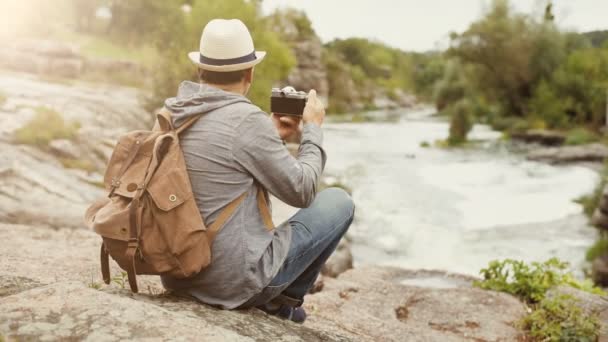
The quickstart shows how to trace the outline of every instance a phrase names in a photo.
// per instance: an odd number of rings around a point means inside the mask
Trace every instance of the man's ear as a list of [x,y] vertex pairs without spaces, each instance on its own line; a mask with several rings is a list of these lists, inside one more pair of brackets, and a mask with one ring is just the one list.
[[253,81],[254,68],[253,67],[245,71],[244,79],[246,83],[247,83],[251,84]]

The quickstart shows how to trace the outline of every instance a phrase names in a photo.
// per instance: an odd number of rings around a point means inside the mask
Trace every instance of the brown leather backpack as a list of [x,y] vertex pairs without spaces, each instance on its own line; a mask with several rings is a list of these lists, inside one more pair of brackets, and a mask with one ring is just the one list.
[[[108,164],[104,179],[105,188],[109,193],[108,197],[96,202],[88,208],[85,216],[88,226],[103,237],[100,256],[103,281],[110,284],[109,255],[126,271],[132,292],[138,292],[136,274],[158,275],[163,274],[179,278],[185,278],[196,274],[209,265],[211,258],[211,245],[216,235],[245,198],[248,192],[242,194],[221,211],[216,220],[206,228],[194,198],[182,151],[179,142],[179,134],[192,125],[199,117],[194,117],[175,130],[172,124],[170,112],[164,109],[157,116],[157,129],[150,131],[132,131],[120,137]],[[272,225],[265,192],[258,185],[258,205],[265,223]]]

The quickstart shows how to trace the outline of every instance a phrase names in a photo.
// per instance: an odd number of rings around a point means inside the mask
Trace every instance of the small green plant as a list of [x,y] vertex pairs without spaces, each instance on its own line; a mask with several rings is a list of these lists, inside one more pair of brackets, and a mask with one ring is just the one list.
[[47,145],[51,141],[57,139],[74,139],[80,127],[78,123],[67,123],[60,114],[53,110],[45,107],[38,107],[34,118],[29,122],[15,132],[14,138],[16,143],[32,145],[43,147]]
[[420,143],[420,147],[423,148],[429,148],[431,146],[429,142],[427,141],[423,141]]
[[508,259],[501,261],[492,261],[487,268],[481,270],[482,280],[474,282],[474,286],[486,289],[509,293],[516,296],[530,306],[532,312],[519,322],[534,341],[594,341],[599,332],[599,324],[595,315],[585,313],[576,305],[576,301],[569,296],[559,295],[550,298],[546,296],[549,290],[558,286],[569,286],[584,291],[600,295],[605,295],[604,291],[596,287],[588,280],[578,282],[567,270],[569,264],[553,258],[543,262],[534,262],[528,265],[522,261]]
[[596,142],[600,139],[598,137],[595,133],[583,128],[575,128],[567,133],[565,144],[568,145],[581,145]]
[[98,282],[97,282],[92,281],[87,284],[88,287],[93,289],[98,290],[102,288],[102,285]]
[[128,277],[126,272],[122,271],[122,272],[112,277],[111,282],[117,285],[122,289],[125,289],[126,287]]
[[528,332],[529,336],[538,341],[585,341],[592,342],[597,340],[598,335],[600,328],[600,324],[597,315],[586,315],[579,306],[576,299],[568,295],[563,294],[553,297],[543,299],[532,313],[522,319],[518,324]]

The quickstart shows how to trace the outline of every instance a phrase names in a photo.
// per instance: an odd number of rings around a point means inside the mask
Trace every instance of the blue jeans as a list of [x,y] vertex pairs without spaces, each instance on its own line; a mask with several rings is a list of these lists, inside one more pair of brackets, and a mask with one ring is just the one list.
[[319,193],[312,204],[307,208],[300,210],[292,217],[288,221],[292,229],[292,236],[288,254],[282,266],[277,274],[266,288],[243,305],[243,308],[263,305],[280,296],[287,299],[295,305],[301,305],[305,296],[314,283],[326,261],[336,248],[352,222],[354,215],[354,204],[350,196],[344,190],[337,188],[329,188]]

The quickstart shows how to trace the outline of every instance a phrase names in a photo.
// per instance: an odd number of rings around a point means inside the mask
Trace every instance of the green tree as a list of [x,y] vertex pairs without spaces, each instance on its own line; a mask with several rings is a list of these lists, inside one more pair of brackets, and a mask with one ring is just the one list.
[[471,75],[470,80],[484,97],[499,104],[504,115],[524,117],[528,110],[527,105],[538,83],[544,79],[549,79],[555,70],[563,61],[567,55],[566,48],[568,41],[551,20],[539,22],[528,16],[514,11],[508,0],[494,0],[490,9],[482,19],[474,23],[463,34],[452,34],[452,45],[447,54],[457,58],[464,64],[473,66],[476,70]]

